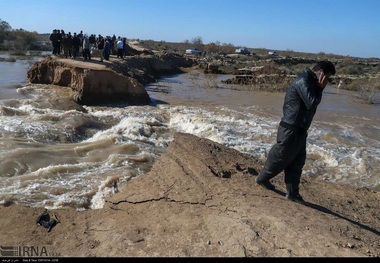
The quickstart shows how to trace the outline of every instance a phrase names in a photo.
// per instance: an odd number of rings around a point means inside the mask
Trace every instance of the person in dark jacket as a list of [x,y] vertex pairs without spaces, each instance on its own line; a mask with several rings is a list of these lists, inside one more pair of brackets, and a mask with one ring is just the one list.
[[87,35],[88,34],[85,34],[82,41],[82,48],[83,60],[91,60],[91,53],[90,51],[91,45],[89,41],[89,39]]
[[72,41],[72,58],[75,59],[76,59],[79,54],[80,44],[81,46],[81,41],[79,37],[77,35],[75,31],[74,34]]
[[103,49],[104,50],[105,45],[105,41],[103,37],[99,34],[97,41],[98,45],[97,47],[99,52],[100,60],[102,63],[104,59]]
[[62,43],[62,45],[64,53],[65,58],[71,57],[72,43],[73,39],[72,38],[71,32],[70,32],[63,38]]
[[104,57],[104,59],[108,61],[110,59],[111,47],[111,43],[110,45],[111,40],[108,36],[105,41],[103,53]]
[[58,31],[57,29],[54,29],[52,33],[50,34],[49,38],[51,41],[53,46],[53,50],[52,54],[55,55],[59,54],[58,53],[58,44],[59,40]]
[[313,69],[307,69],[295,78],[287,89],[283,106],[283,116],[279,124],[277,135],[277,141],[270,150],[263,168],[256,178],[256,183],[269,190],[275,190],[275,186],[269,180],[276,176],[284,170],[286,188],[287,192],[286,199],[300,203],[305,203],[302,197],[299,193],[299,188],[302,171],[306,158],[306,141],[308,134],[307,132],[322,98],[322,93],[327,84],[329,77],[335,74],[335,66],[329,61],[320,61],[314,65]]

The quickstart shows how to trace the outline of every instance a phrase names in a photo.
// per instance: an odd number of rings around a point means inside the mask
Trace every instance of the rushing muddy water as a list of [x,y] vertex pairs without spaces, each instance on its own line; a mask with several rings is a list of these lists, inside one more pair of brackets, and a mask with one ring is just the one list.
[[[65,89],[44,85],[26,85],[26,73],[32,62],[19,60],[15,62],[0,62],[0,177],[0,202],[4,204],[22,204],[47,208],[74,207],[81,209],[102,207],[104,197],[111,194],[111,189],[105,186],[110,177],[119,177],[119,184],[125,184],[136,176],[144,176],[158,157],[163,153],[177,131],[184,132],[207,138],[264,160],[268,151],[275,140],[277,128],[281,115],[284,93],[274,93],[236,90],[233,86],[223,85],[220,81],[231,76],[188,73],[164,78],[156,83],[146,86],[153,103],[146,106],[130,106],[110,105],[106,107],[84,106],[85,111],[69,100]],[[303,176],[310,176],[317,179],[380,190],[380,99],[377,93],[374,104],[367,104],[357,98],[356,94],[329,86],[325,91],[314,121],[309,131],[308,154]]]

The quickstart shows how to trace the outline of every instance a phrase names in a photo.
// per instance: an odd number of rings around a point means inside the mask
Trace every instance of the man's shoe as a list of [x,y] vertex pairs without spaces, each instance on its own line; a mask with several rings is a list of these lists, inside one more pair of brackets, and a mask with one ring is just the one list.
[[289,192],[286,196],[286,199],[302,204],[306,204],[306,202],[305,202],[300,194],[289,194]]
[[257,179],[255,180],[257,184],[269,190],[275,190],[275,186],[273,184],[268,181],[258,181]]

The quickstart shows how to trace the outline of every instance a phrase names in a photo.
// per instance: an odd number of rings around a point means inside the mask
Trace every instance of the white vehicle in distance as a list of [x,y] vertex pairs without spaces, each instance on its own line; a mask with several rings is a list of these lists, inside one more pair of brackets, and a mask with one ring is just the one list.
[[190,49],[186,49],[185,54],[192,55],[201,55],[202,53],[202,51],[198,49],[194,48],[188,48]]
[[246,48],[237,48],[235,51],[235,53],[240,54],[249,55],[252,53]]
[[274,56],[278,56],[278,53],[275,51],[270,51],[269,50],[268,55]]

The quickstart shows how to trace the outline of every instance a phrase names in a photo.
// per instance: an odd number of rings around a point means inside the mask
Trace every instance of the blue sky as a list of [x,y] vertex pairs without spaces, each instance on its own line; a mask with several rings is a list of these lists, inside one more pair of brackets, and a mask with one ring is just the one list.
[[179,0],[56,0],[22,0],[10,1],[0,0],[1,7],[0,19],[7,22],[14,29],[23,29],[40,33],[51,33],[53,29],[62,29],[72,33],[82,31],[88,34],[114,35],[133,39],[180,42],[200,37],[204,44],[216,42],[251,48],[264,48],[278,50],[288,50],[317,53],[321,52],[365,58],[370,57],[380,58],[380,0],[236,0],[193,0],[189,1]]

